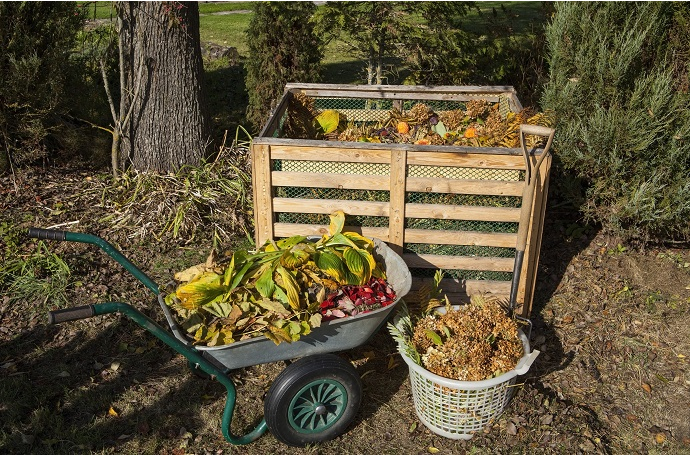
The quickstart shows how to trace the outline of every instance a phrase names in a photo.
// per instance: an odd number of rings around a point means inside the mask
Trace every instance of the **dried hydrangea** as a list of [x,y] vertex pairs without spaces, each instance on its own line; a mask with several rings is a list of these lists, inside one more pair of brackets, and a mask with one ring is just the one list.
[[503,308],[496,303],[475,298],[473,303],[463,306],[457,310],[451,310],[444,314],[434,313],[418,320],[415,326],[412,339],[413,346],[421,354],[422,366],[432,373],[451,379],[466,381],[477,381],[495,377],[513,369],[524,354],[523,345],[518,336],[518,323],[508,316]]

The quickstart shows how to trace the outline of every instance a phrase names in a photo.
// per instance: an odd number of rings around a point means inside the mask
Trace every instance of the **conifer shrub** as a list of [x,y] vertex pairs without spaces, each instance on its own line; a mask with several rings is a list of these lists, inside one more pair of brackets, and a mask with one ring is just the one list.
[[323,49],[322,43],[314,32],[314,25],[311,19],[317,7],[311,2],[257,2],[254,6],[254,13],[247,31],[247,39],[249,50],[249,57],[246,63],[247,76],[245,81],[249,99],[247,119],[256,130],[260,129],[268,118],[272,109],[283,93],[285,84],[291,82],[319,82]]
[[555,15],[546,30],[550,74],[541,99],[542,108],[555,110],[558,118],[555,148],[561,170],[553,181],[558,187],[575,177],[581,185],[582,192],[570,195],[586,219],[601,224],[604,230],[620,236],[624,241],[636,242],[689,240],[689,130],[688,45],[689,13],[687,4],[668,2],[564,2],[557,2]]
[[0,85],[0,173],[8,169],[11,163],[21,165],[46,156],[49,150],[51,132],[59,122],[56,117],[64,97],[64,81],[71,49],[77,33],[83,25],[82,9],[75,2],[0,2],[0,74],[2,78]]

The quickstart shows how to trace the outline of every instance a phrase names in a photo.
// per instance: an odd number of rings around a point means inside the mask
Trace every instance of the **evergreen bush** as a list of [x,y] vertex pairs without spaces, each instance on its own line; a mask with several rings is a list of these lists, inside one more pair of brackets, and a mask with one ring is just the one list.
[[76,2],[0,2],[0,73],[2,80],[0,87],[0,173],[7,170],[11,162],[20,165],[47,156],[51,131],[58,122],[56,116],[64,96],[64,78],[72,45],[76,35],[83,25],[82,11]]
[[276,103],[283,93],[285,84],[291,82],[319,82],[321,70],[320,62],[323,57],[323,44],[314,32],[314,25],[311,19],[317,7],[311,2],[257,2],[254,6],[254,14],[247,30],[247,39],[249,50],[249,57],[246,63],[246,86],[249,97],[249,103],[247,111],[247,119],[256,130],[260,129],[268,118]]
[[558,186],[575,176],[582,185],[582,193],[571,196],[587,220],[600,223],[605,231],[618,235],[625,241],[636,242],[689,240],[689,139],[688,46],[689,12],[688,4],[669,2],[557,2],[555,14],[546,31],[550,73],[542,98],[542,109],[554,109],[558,116],[555,149],[562,167],[554,182]]

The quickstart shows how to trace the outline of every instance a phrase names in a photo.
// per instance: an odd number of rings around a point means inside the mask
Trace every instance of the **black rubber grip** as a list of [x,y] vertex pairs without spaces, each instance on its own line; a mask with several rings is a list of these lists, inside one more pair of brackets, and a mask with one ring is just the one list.
[[81,319],[89,318],[94,316],[94,309],[93,305],[86,305],[77,307],[59,310],[51,311],[48,312],[48,322],[51,324],[56,324]]
[[37,228],[29,228],[27,233],[29,237],[34,238],[40,239],[57,240],[65,240],[66,231],[45,229]]

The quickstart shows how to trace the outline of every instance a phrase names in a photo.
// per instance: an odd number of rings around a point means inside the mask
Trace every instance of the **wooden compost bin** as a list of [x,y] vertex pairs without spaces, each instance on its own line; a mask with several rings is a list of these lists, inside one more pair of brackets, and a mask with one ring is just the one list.
[[[477,87],[365,86],[309,84],[288,84],[277,107],[259,136],[254,138],[251,149],[256,244],[261,247],[267,240],[299,235],[328,233],[329,214],[340,209],[347,214],[346,229],[385,241],[404,258],[414,277],[413,289],[406,300],[414,300],[415,292],[441,268],[446,274],[441,288],[450,298],[467,301],[471,294],[486,293],[509,299],[525,173],[524,152],[519,148],[439,146],[294,139],[282,137],[290,97],[300,92],[314,99],[316,109],[336,109],[350,120],[369,122],[382,121],[393,107],[404,110],[421,101],[437,112],[463,108],[465,101],[480,99],[499,104],[502,111],[520,111],[522,107],[512,87]],[[551,160],[548,155],[537,172],[539,176],[530,219],[527,244],[519,284],[517,308],[524,317],[530,316],[539,257]],[[535,161],[543,149],[535,149],[530,156]]]

